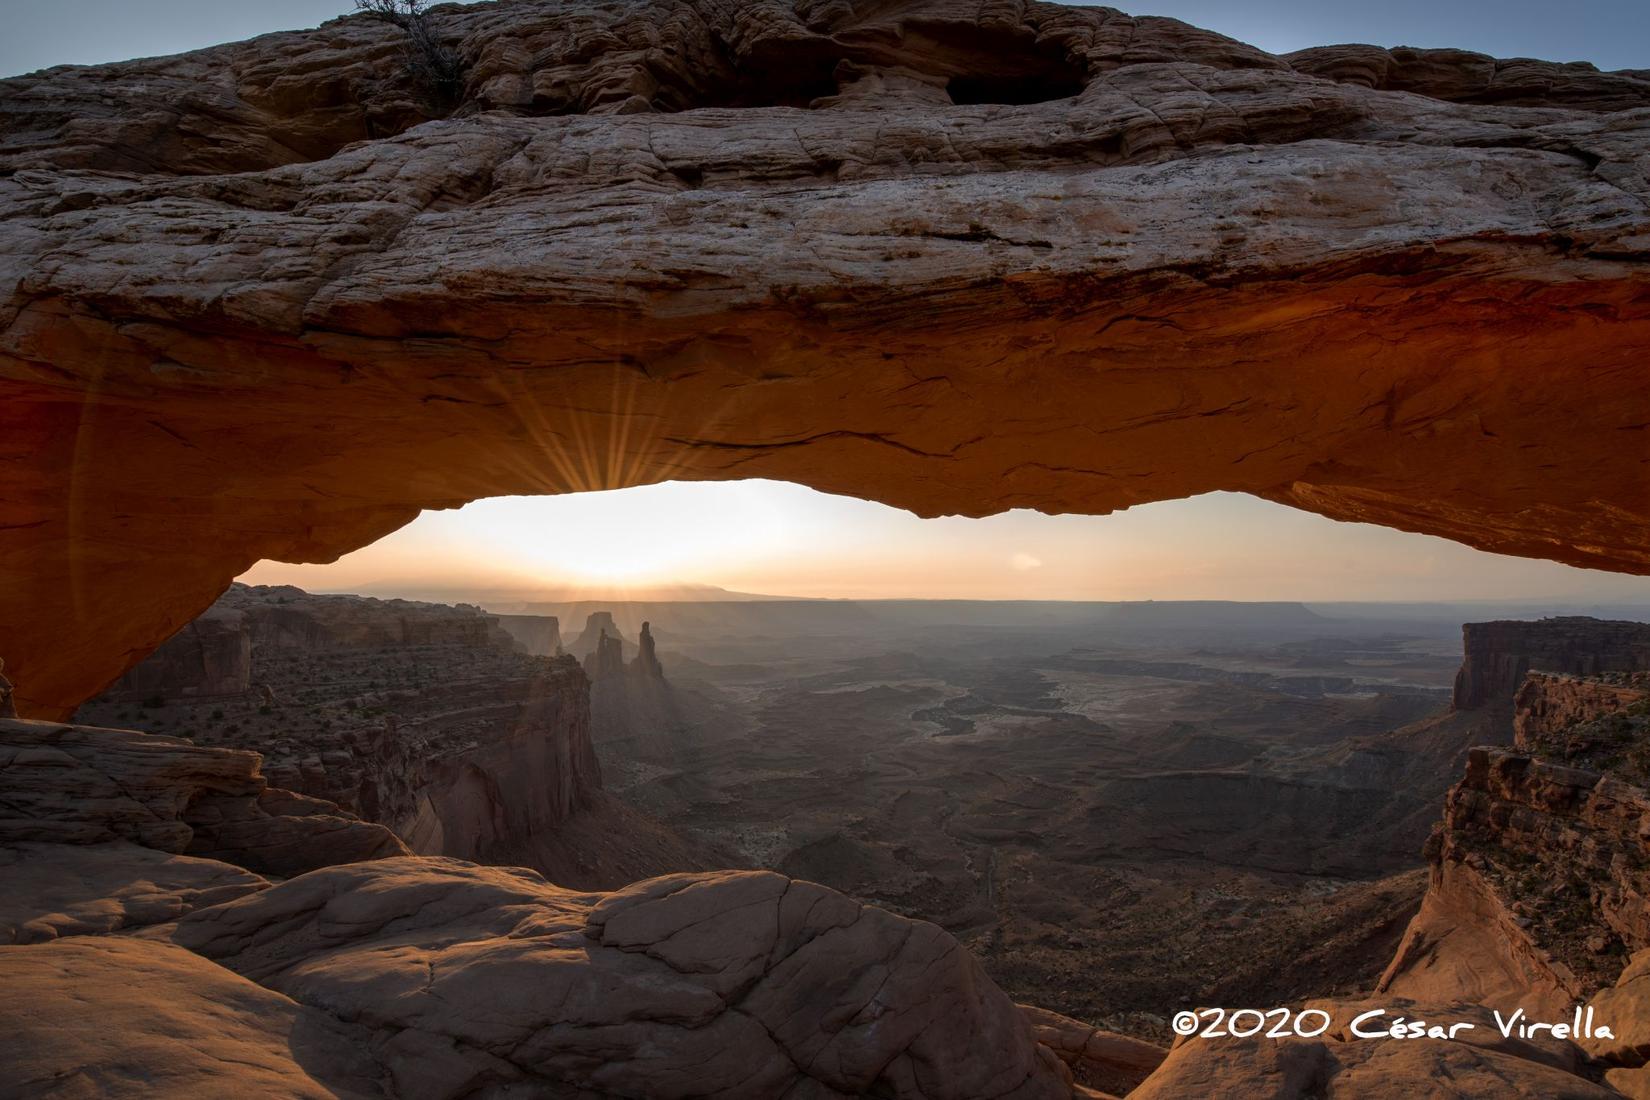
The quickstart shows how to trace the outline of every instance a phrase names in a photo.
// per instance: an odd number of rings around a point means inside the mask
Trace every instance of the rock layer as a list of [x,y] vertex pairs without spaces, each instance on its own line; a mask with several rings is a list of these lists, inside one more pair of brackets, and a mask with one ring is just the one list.
[[1650,792],[1604,774],[1552,764],[1500,749],[1472,749],[1465,777],[1449,794],[1442,828],[1428,847],[1434,871],[1428,894],[1381,984],[1382,990],[1433,1001],[1450,992],[1496,1006],[1537,1008],[1559,1013],[1615,978],[1627,953],[1650,948]]
[[1332,516],[1439,534],[1492,550],[1628,571],[1650,572],[1650,514],[1642,494],[1650,397],[1637,369],[1650,351],[1649,85],[1641,75],[1449,53],[1342,48],[1281,58],[1177,22],[1053,4],[507,2],[438,12],[437,33],[465,65],[463,94],[442,120],[406,78],[400,29],[363,18],[171,58],[51,71],[0,82],[0,615],[24,713],[60,718],[181,626],[255,560],[329,561],[430,509],[490,495],[602,489],[674,478],[779,477],[933,514],[1027,508],[1091,513],[1213,490],[1246,491]]
[[197,746],[185,740],[133,731],[0,719],[0,842],[95,845],[124,839],[157,851],[189,854],[229,862],[264,874],[291,875],[329,864],[404,854],[408,849],[388,828],[360,821],[331,803],[267,786],[256,753]]
[[1464,660],[1456,678],[1453,703],[1456,709],[1491,707],[1510,709],[1530,670],[1585,676],[1608,672],[1650,671],[1650,623],[1571,616],[1528,621],[1509,620],[1463,624]]

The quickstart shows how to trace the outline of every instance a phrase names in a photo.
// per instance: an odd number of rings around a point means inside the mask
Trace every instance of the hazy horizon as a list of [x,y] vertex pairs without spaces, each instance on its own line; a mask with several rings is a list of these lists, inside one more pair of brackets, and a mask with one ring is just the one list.
[[248,583],[291,584],[307,590],[397,595],[421,591],[503,592],[600,589],[607,600],[624,591],[693,584],[784,598],[1058,600],[1065,601],[1222,600],[1245,602],[1617,604],[1650,605],[1650,579],[1484,553],[1443,539],[1364,524],[1342,523],[1240,494],[1222,493],[1145,505],[1104,516],[1046,515],[1021,510],[991,517],[922,519],[900,509],[781,482],[753,480],[662,484],[563,496],[488,498],[454,510],[425,512],[408,526],[327,566],[262,562],[240,578]]

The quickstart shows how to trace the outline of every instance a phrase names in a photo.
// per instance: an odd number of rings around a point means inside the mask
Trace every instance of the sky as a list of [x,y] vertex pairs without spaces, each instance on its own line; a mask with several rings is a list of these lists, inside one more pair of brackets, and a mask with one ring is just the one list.
[[[319,591],[477,586],[708,584],[740,591],[807,596],[1068,599],[1536,600],[1650,602],[1650,580],[1483,554],[1443,540],[1357,524],[1341,524],[1243,496],[1221,494],[1149,505],[1104,517],[1046,516],[1020,511],[986,519],[923,520],[894,509],[777,482],[663,485],[554,498],[498,498],[424,516],[379,542],[325,567],[261,563],[244,578],[257,583],[293,583]],[[1650,0],[1574,0],[1559,7],[1546,0],[1249,0],[1111,0],[1132,13],[1174,16],[1278,52],[1338,42],[1461,47],[1499,55],[1590,61],[1604,68],[1650,68]],[[346,0],[0,0],[0,77],[62,63],[93,63],[167,53],[318,23],[351,9]]]
[[[1111,0],[1111,5],[1134,13],[1171,16],[1224,33],[1274,52],[1342,42],[1469,48],[1502,57],[1531,56],[1561,61],[1588,60],[1604,68],[1650,68],[1650,4],[1643,0],[1572,0],[1559,6],[1550,0],[1154,0]],[[93,63],[176,52],[273,31],[312,26],[351,9],[347,0],[0,0],[0,75],[11,75],[61,63]]]

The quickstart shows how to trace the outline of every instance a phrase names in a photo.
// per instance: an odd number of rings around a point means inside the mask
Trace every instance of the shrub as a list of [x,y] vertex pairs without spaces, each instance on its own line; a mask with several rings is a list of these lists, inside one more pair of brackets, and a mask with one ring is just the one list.
[[425,0],[355,0],[356,10],[401,28],[407,35],[406,67],[415,84],[421,87],[436,105],[449,109],[460,100],[464,85],[463,65],[457,53],[440,42],[431,26]]

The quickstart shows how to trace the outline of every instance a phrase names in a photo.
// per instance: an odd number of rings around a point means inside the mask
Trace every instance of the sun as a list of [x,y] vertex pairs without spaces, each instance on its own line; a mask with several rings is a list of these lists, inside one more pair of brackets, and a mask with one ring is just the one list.
[[768,482],[714,483],[672,482],[626,489],[534,498],[490,498],[441,515],[439,526],[472,549],[480,545],[501,565],[549,579],[629,584],[677,582],[780,554],[793,545],[792,501]]

